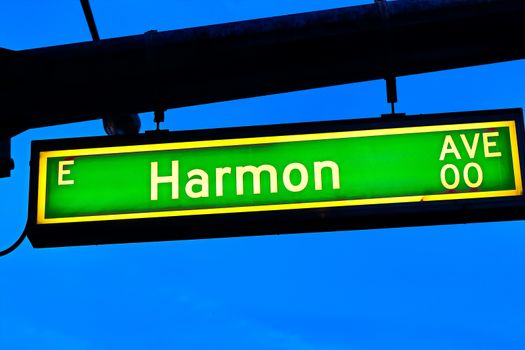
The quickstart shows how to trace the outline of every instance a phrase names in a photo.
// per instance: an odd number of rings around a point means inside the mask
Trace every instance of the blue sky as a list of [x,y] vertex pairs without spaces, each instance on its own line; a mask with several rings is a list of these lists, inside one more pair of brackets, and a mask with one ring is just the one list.
[[[0,259],[0,349],[102,349],[131,348],[314,350],[437,349],[525,349],[525,224],[521,222],[494,223],[275,236],[48,249],[33,249],[27,241],[13,254]],[[382,80],[362,83],[170,110],[164,127],[175,130],[371,117],[389,112]],[[260,0],[176,0],[92,0],[92,6],[102,38],[144,33],[150,29],[165,30],[359,4],[369,1]],[[399,111],[412,114],[520,107],[525,106],[524,60],[402,78],[398,79]],[[91,40],[78,1],[0,1],[0,46],[14,50]],[[12,148],[17,167],[10,179],[0,179],[0,245],[5,248],[20,235],[27,219],[28,169],[30,140],[103,135],[101,121],[30,130],[14,138]],[[153,129],[152,113],[142,114],[143,129]]]

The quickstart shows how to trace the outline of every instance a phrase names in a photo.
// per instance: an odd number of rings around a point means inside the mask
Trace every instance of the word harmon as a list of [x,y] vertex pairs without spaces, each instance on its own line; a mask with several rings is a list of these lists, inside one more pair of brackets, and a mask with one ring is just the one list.
[[[235,191],[236,195],[240,196],[245,194],[245,176],[249,174],[253,180],[253,189],[252,194],[261,194],[261,178],[265,173],[268,180],[268,189],[270,193],[278,193],[278,175],[275,166],[264,164],[259,166],[239,166],[235,168]],[[158,175],[158,162],[151,162],[151,200],[158,200],[158,185],[167,183],[171,185],[171,199],[179,199],[180,186],[179,175],[179,161],[174,159],[171,163],[172,175],[162,176]],[[295,162],[287,165],[284,169],[281,177],[285,188],[291,192],[301,192],[307,187],[309,180],[309,175],[306,166],[300,163]],[[210,197],[210,176],[204,169],[192,169],[186,173],[188,179],[184,188],[187,196],[191,198]],[[333,189],[340,189],[340,178],[338,165],[332,161],[313,162],[315,191],[319,191],[323,189],[323,183],[322,179],[323,169],[328,169],[331,173],[331,181]],[[233,175],[231,167],[215,168],[215,197],[222,197],[224,194],[224,176]],[[294,184],[291,176],[293,172],[299,173],[299,180]]]

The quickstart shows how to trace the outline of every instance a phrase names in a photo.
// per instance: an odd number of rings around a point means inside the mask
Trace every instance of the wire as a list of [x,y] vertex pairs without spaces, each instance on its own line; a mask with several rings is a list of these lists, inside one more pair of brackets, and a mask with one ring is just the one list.
[[0,258],[9,254],[19,247],[26,237],[26,234],[25,229],[24,231],[17,241],[12,244],[11,246],[4,250],[0,251]]
[[101,39],[100,38],[95,21],[91,8],[89,1],[90,0],[80,0],[83,11],[90,31],[93,41],[98,41]]

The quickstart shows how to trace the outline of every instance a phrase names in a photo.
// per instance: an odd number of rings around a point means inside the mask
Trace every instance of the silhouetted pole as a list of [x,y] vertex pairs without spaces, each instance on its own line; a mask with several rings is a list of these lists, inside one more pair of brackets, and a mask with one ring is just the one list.
[[104,114],[145,112],[325,86],[407,75],[524,58],[525,48],[521,35],[525,28],[525,0],[405,0],[232,23],[164,32],[151,31],[141,35],[52,47],[19,51],[6,55],[0,50],[0,102],[2,109],[0,124],[4,137],[31,128],[94,119]]

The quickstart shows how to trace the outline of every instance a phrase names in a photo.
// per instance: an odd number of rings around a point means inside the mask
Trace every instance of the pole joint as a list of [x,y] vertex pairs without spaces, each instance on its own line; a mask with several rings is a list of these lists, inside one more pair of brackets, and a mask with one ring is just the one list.
[[11,157],[11,138],[8,137],[0,139],[0,178],[10,177],[11,173],[15,166],[14,161]]

